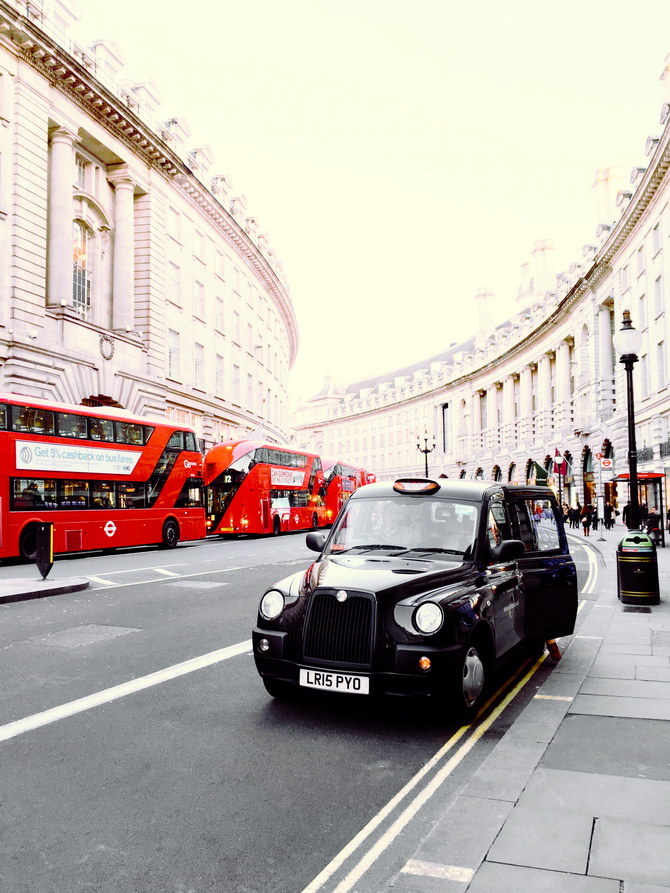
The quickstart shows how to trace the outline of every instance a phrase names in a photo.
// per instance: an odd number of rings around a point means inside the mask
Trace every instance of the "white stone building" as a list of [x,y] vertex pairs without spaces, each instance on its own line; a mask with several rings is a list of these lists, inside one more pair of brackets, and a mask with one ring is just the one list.
[[[638,472],[670,476],[670,388],[668,384],[668,354],[670,295],[670,189],[670,101],[661,107],[660,135],[647,139],[647,167],[634,169],[628,184],[617,169],[599,170],[594,184],[598,216],[594,240],[568,270],[552,276],[552,244],[537,241],[530,262],[524,266],[516,313],[500,326],[491,326],[489,293],[478,294],[480,329],[464,344],[453,345],[438,355],[371,380],[344,385],[328,380],[321,392],[298,411],[296,432],[298,444],[366,466],[381,479],[424,472],[424,455],[417,450],[428,436],[430,474],[522,482],[545,480],[561,488],[565,501],[595,502],[597,493],[621,502],[627,498],[627,487],[611,480],[628,472],[628,435],[625,372],[613,350],[612,334],[621,327],[623,309],[630,309],[633,323],[643,333],[643,345],[634,370]],[[640,501],[669,504],[662,477],[661,484],[645,485]],[[567,459],[567,474],[559,481],[553,470],[556,453]],[[602,467],[600,457],[612,460],[612,469]]]
[[285,279],[267,237],[247,211],[244,196],[233,193],[227,176],[217,176],[209,146],[190,146],[188,122],[162,112],[157,85],[124,81],[122,56],[116,46],[101,41],[82,48],[69,38],[77,13],[73,0],[0,0],[0,390],[64,401],[119,404],[137,413],[170,418],[193,426],[205,445],[257,430],[278,441],[286,441],[288,422],[286,380],[298,347],[297,323]]

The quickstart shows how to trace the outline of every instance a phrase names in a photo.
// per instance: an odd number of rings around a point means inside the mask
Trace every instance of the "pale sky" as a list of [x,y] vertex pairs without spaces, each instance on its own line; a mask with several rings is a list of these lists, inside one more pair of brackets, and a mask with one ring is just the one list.
[[670,93],[659,78],[670,49],[670,2],[666,0],[526,0],[463,2],[441,0],[211,0],[115,0],[107,10],[100,0],[78,0],[83,15],[78,26],[81,43],[114,39],[127,63],[123,75],[134,81],[154,80],[160,91],[163,118],[186,117],[192,132],[191,147],[211,145],[215,160],[212,173],[226,173],[269,238],[286,273],[299,325],[300,348],[290,383],[295,400],[316,395],[330,370],[353,382],[416,362],[475,334],[474,295],[485,286],[497,295],[499,322],[513,312],[520,270],[538,239],[553,239],[563,269],[581,258],[581,247],[593,240],[597,223],[592,186],[597,168],[621,165],[626,183],[633,166],[644,165],[646,136],[660,134],[660,106]]

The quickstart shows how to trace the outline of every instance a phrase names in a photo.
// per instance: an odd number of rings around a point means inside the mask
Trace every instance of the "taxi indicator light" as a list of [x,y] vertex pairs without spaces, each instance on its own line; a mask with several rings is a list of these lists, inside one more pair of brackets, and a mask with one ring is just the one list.
[[393,486],[394,491],[401,493],[422,494],[431,494],[435,493],[440,489],[440,485],[435,481],[424,478],[412,478],[410,479],[400,479],[396,480]]
[[419,660],[419,666],[421,670],[426,671],[430,670],[431,666],[431,662],[430,658],[426,656],[422,656]]

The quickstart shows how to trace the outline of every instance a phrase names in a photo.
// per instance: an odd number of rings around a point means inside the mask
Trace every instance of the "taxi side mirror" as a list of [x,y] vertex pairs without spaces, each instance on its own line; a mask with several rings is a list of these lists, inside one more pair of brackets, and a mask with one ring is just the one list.
[[520,557],[525,551],[525,544],[520,540],[511,539],[502,541],[497,545],[491,548],[491,553],[494,560],[498,562],[510,561]]
[[306,534],[306,546],[311,550],[317,552],[322,552],[327,537],[322,533],[312,531]]

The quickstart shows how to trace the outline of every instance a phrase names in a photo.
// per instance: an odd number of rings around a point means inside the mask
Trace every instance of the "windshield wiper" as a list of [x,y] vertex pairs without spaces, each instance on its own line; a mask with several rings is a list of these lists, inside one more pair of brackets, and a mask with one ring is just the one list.
[[462,556],[465,554],[464,551],[445,548],[435,547],[429,548],[419,547],[415,547],[407,551],[431,553],[445,553],[457,555]]
[[347,548],[336,554],[342,554],[342,552],[348,552],[354,550],[361,550],[365,551],[370,550],[388,549],[399,550],[406,550],[407,547],[403,545],[387,544],[362,544],[353,546]]

